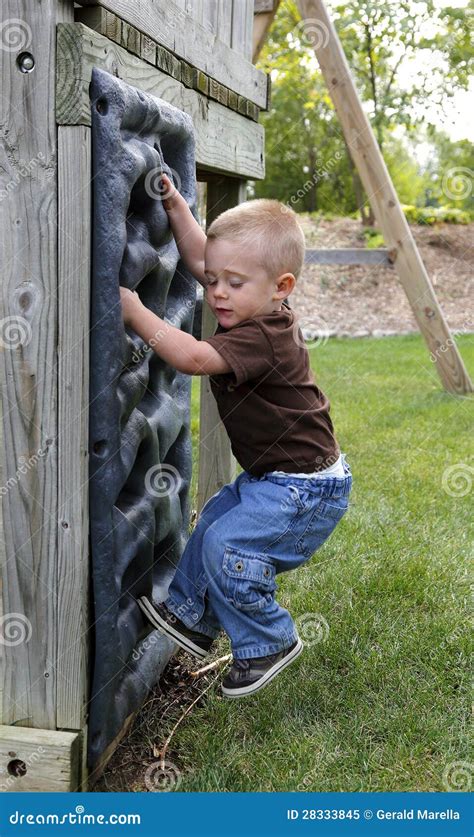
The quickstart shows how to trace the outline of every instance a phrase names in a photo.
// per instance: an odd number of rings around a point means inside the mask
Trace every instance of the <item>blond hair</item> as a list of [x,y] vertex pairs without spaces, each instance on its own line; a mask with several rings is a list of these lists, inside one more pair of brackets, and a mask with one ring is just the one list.
[[296,214],[293,209],[273,199],[254,199],[237,205],[219,215],[211,224],[207,232],[207,239],[224,239],[239,241],[243,244],[259,243],[259,261],[272,280],[289,271],[297,279],[303,266],[305,245],[304,235]]

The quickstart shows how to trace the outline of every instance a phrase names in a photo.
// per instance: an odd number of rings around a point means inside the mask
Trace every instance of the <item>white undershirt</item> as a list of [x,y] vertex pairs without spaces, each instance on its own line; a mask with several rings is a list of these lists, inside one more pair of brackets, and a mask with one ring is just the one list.
[[269,472],[274,474],[304,478],[317,478],[331,476],[340,477],[344,477],[345,474],[342,462],[342,457],[340,454],[339,457],[334,464],[323,470],[311,473],[289,473],[281,471],[277,471]]

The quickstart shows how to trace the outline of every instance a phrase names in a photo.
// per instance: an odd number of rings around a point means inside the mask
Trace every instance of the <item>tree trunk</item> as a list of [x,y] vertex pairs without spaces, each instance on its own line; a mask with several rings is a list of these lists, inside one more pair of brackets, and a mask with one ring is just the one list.
[[374,226],[375,222],[375,219],[371,205],[365,198],[365,194],[360,177],[352,159],[347,143],[345,141],[345,146],[348,158],[349,165],[356,201],[357,207],[360,213],[362,226]]
[[317,209],[317,190],[315,173],[316,165],[316,156],[314,147],[310,145],[308,150],[309,154],[309,170],[311,177],[311,187],[308,194],[308,212],[315,212]]

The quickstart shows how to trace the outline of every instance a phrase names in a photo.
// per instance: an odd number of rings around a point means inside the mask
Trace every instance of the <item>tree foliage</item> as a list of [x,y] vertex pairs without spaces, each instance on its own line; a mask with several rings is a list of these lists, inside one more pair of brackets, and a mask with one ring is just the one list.
[[[352,0],[347,4],[334,3],[331,12],[357,88],[374,130],[402,202],[419,205],[428,196],[438,195],[441,177],[431,165],[421,172],[415,157],[410,154],[410,143],[416,142],[421,132],[433,143],[433,162],[445,170],[451,163],[469,168],[472,162],[467,141],[458,148],[446,135],[440,138],[431,122],[434,105],[442,109],[444,101],[459,88],[467,88],[473,62],[472,31],[473,0],[464,8],[446,8],[439,10],[432,0]],[[283,0],[259,60],[259,67],[272,74],[271,109],[262,119],[266,133],[266,180],[254,185],[257,196],[270,195],[290,203],[296,209],[310,211],[321,209],[342,214],[353,212],[364,203],[364,195],[348,153],[342,130],[311,47],[307,40],[295,0]],[[444,194],[444,204],[451,199]]]

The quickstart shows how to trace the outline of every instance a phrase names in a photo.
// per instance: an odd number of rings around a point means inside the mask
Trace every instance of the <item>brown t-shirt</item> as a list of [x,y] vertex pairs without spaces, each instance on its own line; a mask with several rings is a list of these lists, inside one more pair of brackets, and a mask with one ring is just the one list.
[[247,319],[226,330],[219,323],[214,335],[205,340],[217,350],[231,366],[232,372],[209,377],[212,392],[216,400],[219,413],[230,439],[232,451],[242,468],[255,477],[272,470],[302,473],[320,471],[334,463],[340,453],[329,414],[330,402],[315,383],[303,337],[292,310],[284,303],[281,310]]

